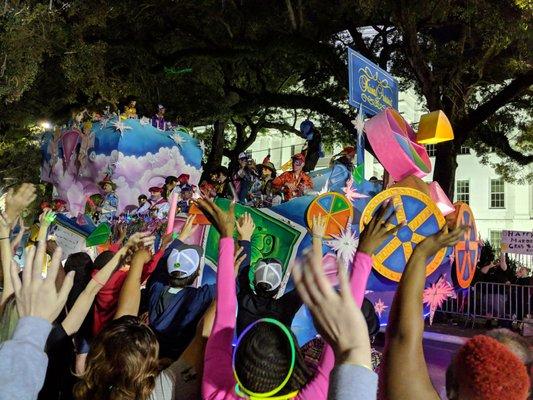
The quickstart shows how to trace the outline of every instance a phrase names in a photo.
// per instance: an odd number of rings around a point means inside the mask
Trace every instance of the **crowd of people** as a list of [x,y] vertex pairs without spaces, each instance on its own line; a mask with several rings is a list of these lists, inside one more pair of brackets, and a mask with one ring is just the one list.
[[[16,232],[22,212],[36,199],[35,187],[25,184],[7,193],[5,210],[0,217],[0,258],[2,270],[0,369],[0,399],[237,399],[377,399],[439,399],[430,379],[422,348],[423,318],[422,294],[425,282],[425,261],[444,247],[452,246],[460,239],[466,226],[449,232],[446,228],[421,242],[414,250],[402,276],[390,314],[383,359],[378,371],[374,371],[369,335],[370,323],[361,310],[372,263],[371,255],[387,236],[403,227],[389,225],[395,210],[386,203],[362,231],[350,273],[339,267],[339,290],[331,286],[322,266],[322,244],[326,221],[318,216],[311,222],[312,244],[304,259],[292,268],[295,290],[281,293],[282,262],[275,259],[261,259],[252,266],[250,242],[256,228],[250,214],[235,218],[234,201],[227,212],[222,210],[207,196],[192,200],[220,234],[215,284],[198,284],[203,248],[185,244],[196,228],[190,216],[179,234],[165,235],[159,244],[149,232],[136,232],[120,239],[93,260],[85,253],[70,254],[63,264],[60,248],[48,248],[49,228],[54,215],[46,208],[39,219],[39,231],[34,243],[26,248],[23,268],[13,261],[13,250],[18,245]],[[502,330],[471,338],[456,354],[446,376],[448,400],[526,400],[530,392],[531,352],[522,338]],[[292,319],[302,305],[309,308],[323,348],[315,363],[310,362],[291,329]],[[296,195],[306,184],[295,157],[291,176],[271,183],[289,197]],[[165,187],[150,192],[163,198],[182,182],[168,178]],[[147,205],[147,196],[139,200],[139,210]],[[216,192],[225,195],[222,178]]]

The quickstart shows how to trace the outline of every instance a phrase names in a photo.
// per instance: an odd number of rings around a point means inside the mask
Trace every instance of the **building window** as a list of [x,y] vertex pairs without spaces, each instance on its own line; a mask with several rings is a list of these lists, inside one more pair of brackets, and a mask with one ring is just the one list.
[[495,253],[499,254],[501,251],[501,230],[490,230],[490,240],[489,240],[495,252]]
[[465,202],[463,203],[469,204],[469,180],[458,180],[456,183],[456,201]]
[[425,146],[426,148],[427,153],[429,157],[434,157],[436,153],[436,149],[434,144],[429,144]]
[[466,146],[461,146],[459,154],[463,155],[470,154],[470,148]]
[[505,208],[505,202],[504,183],[503,179],[491,179],[490,184],[490,208]]

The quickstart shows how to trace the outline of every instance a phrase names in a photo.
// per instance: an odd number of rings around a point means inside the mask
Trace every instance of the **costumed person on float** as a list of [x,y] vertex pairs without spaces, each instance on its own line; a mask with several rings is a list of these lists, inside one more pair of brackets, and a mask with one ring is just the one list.
[[199,189],[201,194],[206,197],[210,199],[214,199],[215,198],[217,194],[216,187],[211,183],[205,180],[200,184]]
[[177,209],[178,209],[180,213],[185,213],[186,215],[189,211],[193,196],[193,186],[188,184],[184,184],[181,188],[181,198],[178,202],[177,205]]
[[142,194],[138,197],[138,208],[132,213],[139,216],[145,216],[149,214],[150,206],[151,208],[151,203],[148,199],[146,195]]
[[239,203],[245,204],[247,199],[250,191],[254,183],[257,179],[257,172],[255,167],[255,163],[249,154],[243,152],[239,154],[239,160],[238,158],[239,168],[233,178],[234,185],[238,198]]
[[154,218],[161,220],[165,219],[167,217],[170,207],[168,202],[162,195],[163,189],[159,187],[150,187],[149,191],[151,195],[151,200],[150,198],[151,203],[150,212]]
[[124,111],[120,118],[123,120],[128,119],[137,119],[138,117],[136,109],[136,100],[134,99],[130,99],[128,103],[124,108]]
[[61,199],[55,199],[54,201],[53,199],[52,210],[57,214],[59,214],[68,215],[69,211],[68,212],[67,202]]
[[324,153],[322,145],[321,135],[317,128],[315,128],[313,122],[306,118],[300,125],[300,135],[298,135],[307,141],[301,153],[305,155],[305,164],[303,170],[305,172],[309,172],[314,170],[319,159],[324,156]]
[[229,177],[229,172],[227,168],[222,165],[215,170],[216,176],[215,180],[217,184],[217,197],[233,199],[232,191],[230,187],[231,183]]
[[281,196],[279,196],[273,188],[272,182],[276,177],[276,170],[274,164],[270,160],[270,154],[263,161],[263,163],[259,166],[261,171],[261,178],[254,183],[251,192],[251,196],[252,202],[255,207],[270,207],[281,203]]
[[178,184],[178,178],[174,176],[168,176],[165,178],[165,182],[162,189],[163,189],[163,197],[168,200]]
[[108,175],[98,184],[104,192],[103,199],[101,206],[97,209],[100,214],[100,218],[102,222],[111,222],[115,216],[118,208],[118,204],[119,200],[115,192],[116,188],[116,184],[112,182]]
[[158,112],[152,118],[151,123],[154,127],[164,131],[166,128],[166,122],[164,118],[165,116],[165,107],[159,103],[158,108]]
[[353,146],[346,146],[341,152],[332,158],[331,163],[331,171],[327,185],[328,190],[335,191],[341,191],[346,186],[346,182],[351,178],[354,166],[353,162],[354,162],[356,151]]
[[305,156],[299,152],[292,157],[292,171],[285,172],[272,181],[272,185],[275,190],[282,191],[284,197],[283,201],[288,201],[295,197],[299,197],[302,196],[313,188],[313,183],[309,175],[302,171],[305,161]]

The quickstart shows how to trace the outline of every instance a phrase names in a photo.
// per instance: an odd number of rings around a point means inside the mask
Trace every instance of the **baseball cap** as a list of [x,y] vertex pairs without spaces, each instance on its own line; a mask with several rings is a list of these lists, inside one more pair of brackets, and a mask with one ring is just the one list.
[[262,259],[258,264],[255,270],[255,284],[263,283],[269,286],[269,291],[276,290],[281,284],[283,271],[281,263],[275,259]]
[[167,269],[170,274],[176,271],[180,273],[180,278],[186,278],[194,274],[197,270],[199,266],[202,253],[200,248],[197,246],[189,246],[185,245],[181,247],[173,249],[167,260]]

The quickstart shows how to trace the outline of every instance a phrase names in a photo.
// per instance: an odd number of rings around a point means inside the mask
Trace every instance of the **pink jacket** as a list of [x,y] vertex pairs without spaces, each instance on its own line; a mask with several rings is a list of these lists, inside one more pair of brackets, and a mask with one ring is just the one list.
[[[205,349],[204,372],[202,387],[202,398],[208,400],[236,400],[241,398],[235,393],[235,382],[232,366],[232,343],[236,321],[237,304],[234,265],[234,243],[232,238],[222,238],[219,247],[219,256],[217,274],[216,314],[213,328]],[[303,400],[319,400],[327,398],[329,381],[329,375],[334,365],[334,355],[330,346],[326,345],[323,356],[321,360],[315,377],[301,390],[296,398]],[[351,280],[351,288],[357,304],[361,306],[364,296],[368,276],[372,267],[371,259],[368,255],[358,252],[355,257],[354,265]]]

